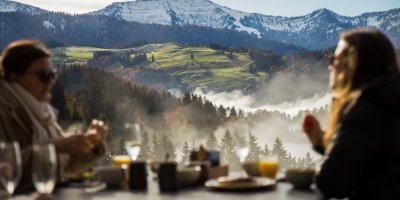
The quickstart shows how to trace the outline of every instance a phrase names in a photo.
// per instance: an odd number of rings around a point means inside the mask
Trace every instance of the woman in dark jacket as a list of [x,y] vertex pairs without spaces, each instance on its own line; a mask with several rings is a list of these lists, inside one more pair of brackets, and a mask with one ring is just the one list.
[[387,199],[400,199],[400,84],[399,69],[394,48],[389,39],[382,33],[376,30],[357,30],[343,33],[336,49],[330,65],[330,85],[335,94],[326,131],[322,131],[318,121],[311,115],[305,117],[303,128],[315,150],[325,155],[325,159],[315,183],[325,198],[376,199],[382,200]]

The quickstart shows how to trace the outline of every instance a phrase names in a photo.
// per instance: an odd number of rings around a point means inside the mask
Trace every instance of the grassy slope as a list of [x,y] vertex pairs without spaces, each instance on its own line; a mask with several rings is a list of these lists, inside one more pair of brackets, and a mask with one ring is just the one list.
[[[244,89],[247,85],[247,80],[252,79],[258,80],[265,77],[266,73],[260,73],[255,75],[248,73],[248,67],[254,62],[244,53],[234,53],[234,59],[227,58],[228,53],[202,47],[185,47],[172,43],[158,45],[146,45],[142,47],[134,48],[138,52],[147,52],[148,59],[151,60],[151,53],[155,58],[155,62],[144,62],[138,65],[144,69],[153,69],[163,71],[180,80],[191,88],[197,88],[201,87],[218,91],[224,91],[238,89]],[[94,51],[102,51],[107,50],[117,52],[127,51],[124,49],[105,49],[86,47],[64,47],[52,49],[54,56],[54,61],[60,63],[72,63],[76,62],[81,63],[91,59]],[[191,60],[190,54],[192,51],[195,59]]]

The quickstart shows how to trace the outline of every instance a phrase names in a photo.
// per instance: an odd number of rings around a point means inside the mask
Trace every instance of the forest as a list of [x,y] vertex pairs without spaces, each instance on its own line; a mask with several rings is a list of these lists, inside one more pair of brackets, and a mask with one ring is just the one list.
[[[215,105],[204,97],[187,92],[182,99],[176,98],[167,92],[154,88],[145,87],[130,80],[123,79],[108,71],[101,69],[88,67],[84,65],[72,65],[66,66],[58,65],[59,78],[53,90],[52,104],[59,110],[59,117],[62,121],[63,127],[67,128],[75,123],[84,122],[83,128],[89,123],[91,119],[102,119],[109,125],[109,136],[107,140],[108,152],[104,158],[97,163],[97,165],[107,165],[111,163],[113,156],[127,153],[123,147],[122,135],[124,124],[130,122],[140,123],[144,130],[142,134],[142,148],[139,158],[149,160],[163,160],[167,152],[172,159],[184,164],[188,159],[189,153],[201,145],[208,149],[220,151],[222,163],[230,163],[233,168],[240,166],[238,158],[234,152],[234,145],[237,141],[236,134],[240,129],[236,128],[237,124],[245,124],[250,127],[261,122],[266,118],[278,121],[289,117],[281,113],[264,111],[260,110],[254,113],[247,113],[234,107],[229,108],[222,105]],[[288,152],[280,138],[276,138],[272,146],[265,145],[265,141],[258,141],[257,137],[249,131],[250,141],[250,152],[246,160],[257,160],[262,157],[276,155],[282,167],[316,166],[316,162],[308,153],[302,157],[295,157]],[[220,138],[215,135],[215,131],[221,127],[226,131]],[[281,132],[291,132],[287,127]],[[318,110],[314,112],[324,113],[324,110]],[[183,140],[175,140],[176,136]]]

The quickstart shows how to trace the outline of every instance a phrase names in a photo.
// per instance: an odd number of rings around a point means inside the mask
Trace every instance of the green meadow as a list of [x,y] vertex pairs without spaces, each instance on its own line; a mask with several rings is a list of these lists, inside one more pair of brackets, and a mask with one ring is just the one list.
[[[148,61],[132,66],[126,66],[123,70],[130,70],[137,67],[142,70],[146,70],[150,69],[162,72],[179,80],[184,84],[188,85],[190,89],[199,88],[210,89],[216,91],[229,91],[237,89],[241,90],[249,85],[250,82],[259,81],[266,78],[267,74],[262,72],[255,74],[249,73],[249,67],[253,62],[246,53],[233,53],[233,58],[229,58],[229,52],[211,49],[206,47],[188,47],[173,43],[159,44],[147,45],[130,49],[107,49],[77,46],[69,47],[63,47],[51,49],[54,56],[54,62],[60,64],[85,63],[93,57],[93,53],[97,51],[111,51],[115,53],[126,53],[129,51],[133,52],[130,57],[133,58],[135,53],[146,53]],[[152,54],[156,60],[151,62]]]

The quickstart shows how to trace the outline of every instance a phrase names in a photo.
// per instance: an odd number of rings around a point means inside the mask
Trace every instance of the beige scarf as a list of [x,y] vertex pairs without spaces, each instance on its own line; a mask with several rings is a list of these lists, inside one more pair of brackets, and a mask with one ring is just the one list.
[[48,102],[39,102],[36,98],[17,83],[4,81],[5,87],[11,92],[22,105],[27,112],[32,121],[33,125],[33,134],[32,138],[34,143],[46,143],[53,138],[60,137],[60,131],[59,127],[57,123],[57,118],[51,106]]

